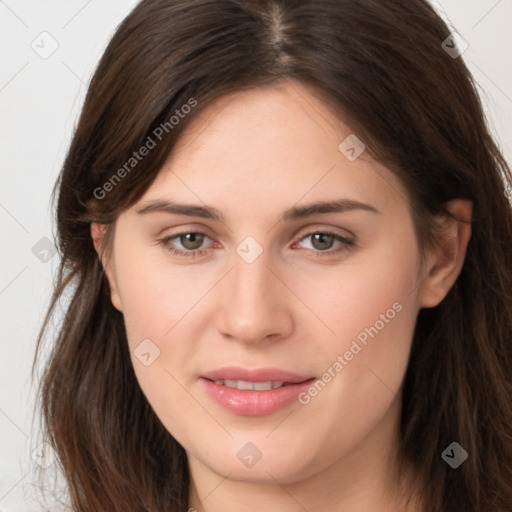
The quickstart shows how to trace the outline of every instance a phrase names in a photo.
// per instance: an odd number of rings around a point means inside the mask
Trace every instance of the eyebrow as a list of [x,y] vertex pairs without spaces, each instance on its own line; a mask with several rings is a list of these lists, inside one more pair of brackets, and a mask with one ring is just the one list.
[[[317,214],[340,213],[356,210],[361,210],[376,213],[382,213],[371,205],[348,199],[338,199],[338,200],[318,202],[303,206],[295,206],[285,211],[280,219],[288,221],[306,218]],[[223,214],[215,208],[208,206],[191,205],[179,204],[171,201],[163,200],[156,200],[150,202],[145,206],[137,211],[138,214],[144,214],[152,212],[162,212],[197,217],[214,220],[221,222],[225,221]]]

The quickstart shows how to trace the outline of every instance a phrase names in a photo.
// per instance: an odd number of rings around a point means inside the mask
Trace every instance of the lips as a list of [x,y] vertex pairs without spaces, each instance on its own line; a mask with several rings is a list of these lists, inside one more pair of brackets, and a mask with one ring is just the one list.
[[299,394],[304,390],[314,381],[315,377],[306,376],[279,369],[267,368],[250,370],[234,367],[229,367],[208,372],[202,375],[200,379],[208,396],[221,406],[234,414],[248,416],[260,416],[270,414],[293,403]]

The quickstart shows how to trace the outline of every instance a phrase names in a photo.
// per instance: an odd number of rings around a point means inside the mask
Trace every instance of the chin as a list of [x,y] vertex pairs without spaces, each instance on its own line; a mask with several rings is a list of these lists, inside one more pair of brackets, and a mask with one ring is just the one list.
[[[199,446],[193,451],[187,452],[217,474],[224,476],[229,475],[229,480],[242,481],[250,481],[256,483],[275,483],[276,479],[281,484],[297,482],[314,474],[321,469],[322,464],[320,464],[310,457],[306,458],[303,447],[307,445],[307,440],[289,444],[285,447],[277,437],[273,440],[268,435],[268,430],[260,435],[252,433],[244,436],[237,436],[226,443],[221,443],[213,440],[207,443],[208,447],[215,446],[214,450]],[[281,440],[284,435],[281,431]]]

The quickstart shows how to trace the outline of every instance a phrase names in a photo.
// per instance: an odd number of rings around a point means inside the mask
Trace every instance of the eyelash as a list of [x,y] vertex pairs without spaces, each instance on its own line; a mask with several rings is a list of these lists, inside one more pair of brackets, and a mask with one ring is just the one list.
[[[323,251],[311,249],[304,249],[307,251],[321,257],[326,256],[331,256],[351,249],[355,242],[338,234],[328,231],[314,231],[304,235],[294,243],[301,242],[307,238],[317,234],[331,235],[335,237],[335,239],[343,243],[337,248]],[[194,258],[197,256],[202,256],[208,251],[204,249],[186,250],[187,251],[177,249],[170,244],[171,240],[178,238],[181,236],[189,234],[199,234],[211,239],[207,234],[199,231],[184,231],[161,239],[158,239],[157,242],[174,255]]]

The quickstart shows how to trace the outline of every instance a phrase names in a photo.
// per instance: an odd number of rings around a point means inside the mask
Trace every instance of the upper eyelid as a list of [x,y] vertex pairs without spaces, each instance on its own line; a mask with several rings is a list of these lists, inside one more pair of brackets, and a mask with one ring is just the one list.
[[[326,233],[328,232],[343,238],[356,238],[355,234],[346,228],[334,227],[320,227],[325,225],[320,223],[316,223],[311,227],[302,227],[294,230],[293,233],[292,238],[299,238],[299,233],[303,232],[300,238],[313,233],[319,232]],[[173,234],[161,236],[160,238],[173,238],[183,234],[196,233],[203,234],[214,240],[216,237],[209,234],[210,230],[207,226],[201,225],[197,228],[191,228],[183,229]],[[337,233],[336,230],[342,230],[346,233]],[[167,230],[161,230],[162,232]]]

